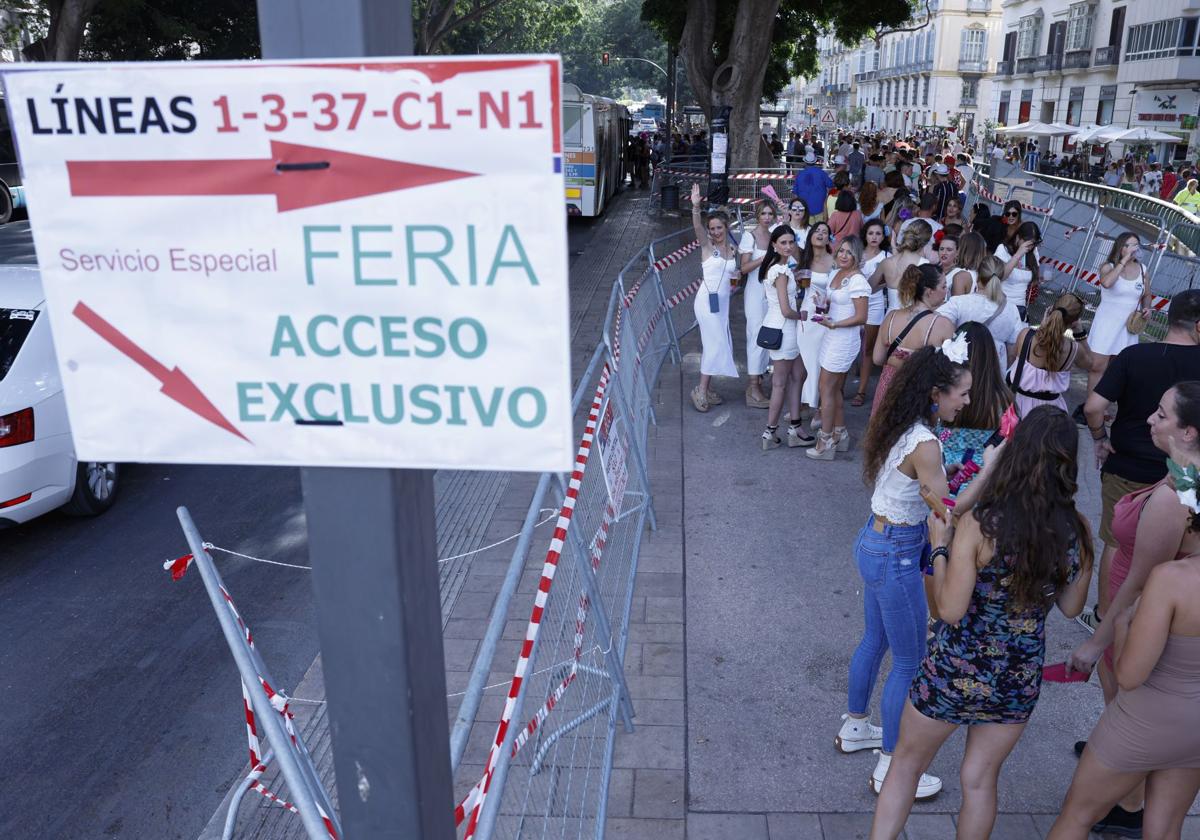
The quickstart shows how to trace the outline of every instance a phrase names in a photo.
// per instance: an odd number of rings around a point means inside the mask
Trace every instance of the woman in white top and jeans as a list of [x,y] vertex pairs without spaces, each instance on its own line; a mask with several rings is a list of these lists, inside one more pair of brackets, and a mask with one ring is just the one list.
[[[847,715],[834,743],[842,753],[881,747],[880,757],[870,779],[876,793],[881,789],[899,734],[901,716],[914,677],[926,651],[928,613],[922,566],[928,543],[927,518],[929,511],[919,492],[923,484],[940,499],[949,495],[940,443],[932,428],[938,421],[951,422],[968,403],[972,376],[965,366],[965,342],[945,341],[941,347],[922,347],[901,367],[870,422],[862,445],[864,481],[874,487],[870,517],[859,534],[854,550],[863,583],[865,630],[850,663]],[[883,658],[890,648],[893,663],[881,696],[882,730],[868,722],[868,707]],[[941,788],[941,779],[923,774],[918,783],[917,798],[933,797]]]

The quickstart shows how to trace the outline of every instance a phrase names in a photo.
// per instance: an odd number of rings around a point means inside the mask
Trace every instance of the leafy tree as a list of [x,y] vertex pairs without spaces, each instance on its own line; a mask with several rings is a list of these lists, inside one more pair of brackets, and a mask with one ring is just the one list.
[[586,7],[582,0],[506,0],[502,6],[492,9],[479,18],[464,23],[446,35],[437,52],[453,55],[550,52],[557,45],[565,42],[583,21]]
[[699,105],[710,119],[719,108],[730,107],[730,153],[732,167],[754,166],[759,152],[759,109],[762,98],[774,99],[792,77],[814,75],[817,69],[817,36],[829,32],[848,44],[907,22],[914,12],[913,0],[711,0],[643,0],[642,17],[670,43],[677,43]]
[[252,0],[106,0],[93,14],[84,38],[81,58],[92,60],[160,60],[257,58],[261,55],[256,7]]

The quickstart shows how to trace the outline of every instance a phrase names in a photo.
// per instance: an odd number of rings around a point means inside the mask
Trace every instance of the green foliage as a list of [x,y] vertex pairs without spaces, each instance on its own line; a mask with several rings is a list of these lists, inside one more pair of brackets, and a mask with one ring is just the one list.
[[[771,52],[763,87],[763,98],[772,99],[797,76],[811,77],[818,72],[817,38],[822,33],[834,34],[845,43],[854,43],[884,28],[901,25],[910,18],[916,8],[923,8],[924,0],[782,0],[772,31]],[[686,22],[687,4],[678,0],[643,0],[642,18],[671,43],[679,43]],[[722,0],[716,7],[714,57],[718,66],[729,59],[729,39],[733,32],[738,2],[755,2],[755,0]]]
[[237,59],[257,57],[261,54],[255,0],[103,0],[89,20],[80,57],[87,60],[136,60]]
[[[616,98],[624,88],[653,88],[665,96],[667,76],[650,64],[632,59],[645,59],[667,68],[667,47],[660,37],[640,21],[641,0],[609,0],[609,2],[587,2],[581,22],[558,47],[564,59],[564,78],[577,84],[587,92]],[[608,66],[601,65],[602,52],[609,52],[612,57]]]
[[580,0],[506,0],[477,20],[467,23],[451,32],[440,45],[437,52],[450,55],[556,52],[582,22],[585,12],[585,3]]

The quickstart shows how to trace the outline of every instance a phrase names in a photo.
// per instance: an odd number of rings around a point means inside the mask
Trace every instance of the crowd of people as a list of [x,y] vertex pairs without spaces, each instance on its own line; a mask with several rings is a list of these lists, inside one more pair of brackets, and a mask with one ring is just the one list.
[[[1042,680],[1098,676],[1108,706],[1088,739],[1073,745],[1080,762],[1050,838],[1086,838],[1092,828],[1131,837],[1176,838],[1200,784],[1200,661],[1200,358],[1200,290],[1180,292],[1169,303],[1165,340],[1141,341],[1149,311],[1151,282],[1134,232],[1117,237],[1098,272],[1102,298],[1087,332],[1083,328],[1084,300],[1070,291],[1056,296],[1033,324],[1029,304],[1039,295],[1041,229],[1012,201],[993,216],[981,201],[964,217],[972,176],[970,152],[845,136],[829,142],[833,174],[817,166],[816,148],[789,140],[784,154],[802,153],[791,196],[760,201],[751,226],[735,241],[729,216],[717,207],[704,214],[699,186],[692,187],[693,223],[701,247],[702,287],[693,302],[702,346],[700,377],[690,399],[701,413],[722,402],[712,377],[739,377],[729,315],[736,291],[745,302],[745,405],[767,411],[761,449],[803,448],[812,460],[833,460],[853,447],[845,416],[861,406],[870,416],[858,448],[871,509],[853,549],[863,585],[864,632],[850,662],[847,707],[834,742],[840,752],[877,751],[868,782],[879,795],[871,838],[898,838],[914,801],[938,794],[937,751],[957,726],[968,726],[958,838],[988,838],[995,818],[997,778],[1036,705]],[[1094,633],[1063,662],[1045,667],[1045,619],[1054,606]],[[1076,507],[1079,471],[1094,464],[1101,471],[1102,505],[1097,549],[1090,520]],[[880,725],[871,724],[868,707],[887,651],[892,661],[881,692]],[[1073,370],[1087,373],[1087,395],[1071,416],[1067,400]],[[1094,444],[1094,458],[1080,458],[1081,425]],[[1098,568],[1098,602],[1085,606],[1094,566]],[[846,400],[850,372],[857,371],[858,386]]]

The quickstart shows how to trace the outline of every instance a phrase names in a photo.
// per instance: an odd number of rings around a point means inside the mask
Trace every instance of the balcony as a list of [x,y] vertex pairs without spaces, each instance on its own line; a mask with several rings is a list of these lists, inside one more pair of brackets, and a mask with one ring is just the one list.
[[1066,69],[1085,69],[1090,66],[1091,50],[1068,52],[1063,59],[1062,67]]
[[969,95],[963,94],[960,99],[960,107],[977,107],[978,103],[978,99],[977,95]]
[[845,93],[850,91],[851,85],[847,82],[835,84],[836,92],[841,93]]
[[958,63],[958,69],[960,73],[973,73],[982,74],[987,72],[988,64],[987,60],[972,60],[960,59]]
[[873,70],[855,74],[855,81],[860,84],[866,82],[875,80],[878,75],[878,71]]
[[1016,74],[1030,74],[1034,72],[1037,59],[1034,57],[1026,57],[1016,59]]
[[992,0],[967,0],[966,12],[971,13],[986,13],[991,11],[992,4]]
[[1095,48],[1093,65],[1097,67],[1106,66],[1114,66],[1118,65],[1120,56],[1120,47],[1115,45]]
[[996,74],[1002,76],[1009,76],[1013,75],[1015,67],[1015,62],[1011,60],[997,62]]
[[1063,55],[1048,55],[1038,56],[1035,61],[1034,68],[1034,72],[1052,72],[1061,71],[1063,64]]

